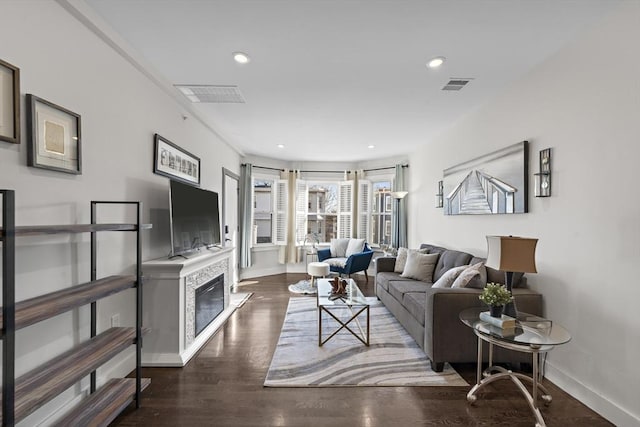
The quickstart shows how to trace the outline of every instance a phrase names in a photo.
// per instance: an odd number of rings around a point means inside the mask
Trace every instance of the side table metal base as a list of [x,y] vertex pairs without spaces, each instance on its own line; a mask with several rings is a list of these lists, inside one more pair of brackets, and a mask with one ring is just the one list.
[[[478,339],[478,350],[477,381],[467,395],[467,401],[473,404],[477,401],[477,393],[489,384],[502,379],[509,379],[516,385],[527,401],[536,419],[536,427],[545,427],[546,425],[539,408],[537,404],[538,390],[541,391],[540,397],[546,405],[551,403],[552,397],[543,385],[539,384],[539,355],[542,351],[541,348],[512,345],[505,345],[505,343],[499,343],[500,347],[510,348],[515,350],[524,351],[532,353],[533,365],[533,372],[532,376],[516,373],[499,366],[492,366],[493,344],[491,338],[486,336],[482,337],[477,333]],[[489,367],[482,372],[482,341],[486,339],[489,343]],[[524,381],[532,385],[532,394],[523,383]]]

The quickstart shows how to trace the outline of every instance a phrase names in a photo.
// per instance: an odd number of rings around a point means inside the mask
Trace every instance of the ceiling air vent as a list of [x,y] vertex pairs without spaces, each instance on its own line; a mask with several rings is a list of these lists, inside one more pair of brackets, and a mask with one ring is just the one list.
[[461,90],[464,86],[472,80],[471,78],[452,78],[442,89],[442,90],[449,91],[457,91]]
[[174,85],[179,90],[193,103],[246,103],[238,87],[236,86],[208,85]]

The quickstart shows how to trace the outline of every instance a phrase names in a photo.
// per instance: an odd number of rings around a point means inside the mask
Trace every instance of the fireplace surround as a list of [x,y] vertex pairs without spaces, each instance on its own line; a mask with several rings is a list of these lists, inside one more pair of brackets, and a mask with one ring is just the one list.
[[[188,259],[176,258],[170,260],[166,258],[154,260],[143,263],[144,285],[143,318],[143,327],[151,329],[143,338],[142,366],[184,366],[190,359],[222,325],[233,311],[229,308],[230,288],[232,277],[230,265],[233,248],[225,248],[214,251],[207,250],[200,254],[190,256]],[[214,308],[207,319],[197,320],[197,301],[199,293],[210,299],[204,304]],[[213,288],[206,292],[213,282]]]

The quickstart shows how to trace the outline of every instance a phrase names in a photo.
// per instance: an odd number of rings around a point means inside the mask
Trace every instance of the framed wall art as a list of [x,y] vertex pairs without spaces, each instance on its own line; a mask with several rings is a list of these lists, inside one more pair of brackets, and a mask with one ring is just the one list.
[[28,142],[27,159],[28,166],[46,169],[78,175],[82,173],[81,126],[81,119],[80,115],[48,101],[28,93],[26,97],[27,107],[27,138]]
[[155,133],[154,140],[154,152],[155,150],[153,172],[182,182],[196,186],[200,186],[200,159],[187,151],[159,135]]
[[20,69],[4,61],[0,60],[0,141],[19,144],[20,142]]
[[518,143],[457,165],[444,170],[443,177],[444,215],[505,214],[524,213],[528,212],[528,141]]

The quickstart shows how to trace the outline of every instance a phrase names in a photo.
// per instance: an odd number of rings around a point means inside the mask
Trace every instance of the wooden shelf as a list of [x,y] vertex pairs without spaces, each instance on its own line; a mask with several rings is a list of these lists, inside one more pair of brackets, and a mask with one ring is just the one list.
[[16,379],[15,398],[15,418],[16,422],[24,418],[109,360],[135,342],[136,334],[135,328],[116,327],[110,329],[51,360],[22,376]]
[[[108,426],[117,416],[122,411],[134,400],[136,388],[136,378],[123,378],[119,379],[112,379],[106,382],[101,388],[84,400],[54,425],[64,427],[71,426],[84,426],[99,427]],[[141,390],[146,389],[151,382],[150,378],[141,378]]]
[[[32,236],[56,234],[63,234],[92,232],[109,231],[136,231],[138,228],[136,224],[115,223],[117,224],[82,224],[60,225],[47,225],[19,226],[15,227],[15,233],[16,237],[21,236]],[[139,229],[151,229],[153,224],[141,224]],[[0,227],[0,239],[4,238],[5,234],[4,230]]]
[[[118,276],[104,278],[40,296],[16,303],[15,322],[17,330],[75,308],[135,286],[137,277],[133,275]],[[0,311],[0,327],[2,327],[3,321],[2,313]]]

